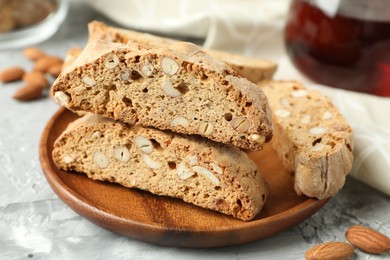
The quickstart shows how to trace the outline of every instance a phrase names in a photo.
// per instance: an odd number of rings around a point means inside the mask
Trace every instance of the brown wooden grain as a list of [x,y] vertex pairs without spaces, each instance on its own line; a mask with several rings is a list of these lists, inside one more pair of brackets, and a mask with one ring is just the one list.
[[282,164],[269,144],[260,152],[253,152],[249,154],[260,167],[270,188],[270,193],[267,201],[262,211],[253,221],[245,222],[223,214],[191,205],[180,200],[166,197],[161,197],[145,192],[133,189],[128,189],[118,185],[89,179],[83,174],[66,172],[56,169],[51,156],[54,141],[63,131],[69,123],[76,119],[76,115],[62,108],[52,118],[47,125],[42,136],[40,146],[40,157],[41,165],[47,180],[59,197],[76,212],[98,225],[111,231],[131,238],[153,243],[172,246],[205,248],[240,244],[264,238],[282,231],[304,220],[320,209],[329,200],[318,200],[296,195],[293,186],[293,175],[281,166]]

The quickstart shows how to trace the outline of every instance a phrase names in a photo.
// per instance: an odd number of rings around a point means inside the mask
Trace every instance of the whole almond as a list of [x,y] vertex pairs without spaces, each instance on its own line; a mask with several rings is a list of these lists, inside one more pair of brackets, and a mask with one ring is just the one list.
[[24,49],[24,56],[29,59],[33,61],[35,61],[42,57],[46,56],[46,54],[40,49],[36,47],[29,47]]
[[63,65],[62,63],[59,63],[55,64],[50,67],[49,67],[47,72],[52,76],[56,78],[57,77],[58,77],[62,70]]
[[359,249],[365,252],[375,254],[381,254],[390,251],[390,238],[379,232],[367,227],[359,225],[354,225],[347,230],[345,234],[346,239],[352,244]]
[[23,76],[23,80],[28,84],[26,85],[33,85],[38,87],[45,88],[49,86],[49,81],[46,79],[45,74],[39,71],[32,71],[27,73]]
[[0,72],[0,82],[3,82],[6,83],[21,80],[25,72],[23,68],[16,66],[12,67],[10,67]]
[[326,242],[328,243],[323,243],[315,246],[308,250],[305,254],[305,258],[308,260],[337,260],[346,259],[350,256],[354,254],[354,247],[351,245],[347,243],[343,242]]
[[61,64],[64,62],[59,57],[51,56],[46,56],[39,58],[34,65],[34,70],[40,71],[45,73],[49,71],[47,70],[54,65],[57,64]]
[[25,85],[25,86],[19,89],[14,93],[13,98],[20,101],[29,101],[37,99],[43,96],[43,89],[40,87],[39,87],[32,85]]

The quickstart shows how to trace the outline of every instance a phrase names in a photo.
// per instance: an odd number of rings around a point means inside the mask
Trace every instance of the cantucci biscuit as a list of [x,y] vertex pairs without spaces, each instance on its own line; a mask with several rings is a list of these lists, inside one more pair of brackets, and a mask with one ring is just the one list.
[[259,83],[260,87],[268,97],[273,116],[274,132],[272,143],[279,156],[283,161],[284,165],[295,174],[295,182],[294,186],[297,193],[321,199],[333,196],[343,187],[346,176],[352,168],[353,156],[352,130],[338,110],[332,103],[330,99],[315,90],[306,89],[302,84],[292,81],[270,81]]
[[[145,33],[142,33],[126,29],[122,29],[108,26],[102,22],[94,21],[88,24],[89,34],[89,41],[103,40],[123,43],[127,43],[130,41],[142,44],[151,45],[149,46],[165,47],[169,46],[178,42],[178,41]],[[219,59],[238,72],[238,74],[252,82],[256,83],[262,80],[271,79],[277,68],[276,64],[270,61],[248,57],[244,56],[221,51],[202,49],[204,51],[215,58]]]
[[178,198],[201,207],[221,212],[246,221],[253,219],[263,206],[268,194],[267,186],[257,166],[245,153],[234,147],[210,141],[199,136],[185,136],[167,131],[128,125],[94,115],[89,114],[70,124],[60,137],[55,142],[52,156],[55,163],[61,170],[85,173],[91,179],[118,183],[126,187],[145,190],[158,195],[168,196]]
[[180,133],[201,135],[214,141],[230,144],[246,149],[259,150],[263,143],[271,139],[272,133],[271,115],[266,97],[256,85],[241,77],[233,70],[224,63],[214,59],[191,43],[176,43],[167,48],[150,47],[133,43],[126,44],[99,41],[88,44],[81,54],[70,66],[65,69],[55,82],[52,88],[52,94],[55,100],[69,109],[77,111],[87,111],[127,123],[145,126],[152,126],[163,130],[167,129]]
[[67,51],[62,68],[62,72],[63,71],[73,63],[81,53],[83,49],[79,47],[73,47]]

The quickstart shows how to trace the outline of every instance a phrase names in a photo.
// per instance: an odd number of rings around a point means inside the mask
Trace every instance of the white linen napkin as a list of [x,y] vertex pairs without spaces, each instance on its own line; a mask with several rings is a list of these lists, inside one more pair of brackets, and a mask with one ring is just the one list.
[[94,8],[123,26],[145,31],[155,32],[172,36],[204,38],[204,47],[228,51],[254,57],[269,59],[278,64],[278,70],[274,78],[288,80],[298,80],[310,87],[316,88],[332,98],[335,104],[340,110],[352,127],[354,134],[354,150],[355,158],[351,176],[385,193],[390,196],[390,98],[384,98],[342,90],[314,84],[295,69],[289,60],[283,45],[283,30],[290,0],[276,0],[272,1],[264,0],[170,0],[166,1],[150,0],[110,0],[107,7],[107,1],[99,0],[87,0]]
[[284,17],[290,0],[197,0],[169,0],[165,1],[153,0],[110,0],[109,2],[104,0],[87,0],[91,6],[111,19],[125,27],[146,31],[156,32],[170,36],[191,37],[205,39],[205,47],[212,47],[218,49],[232,49],[236,46],[241,46],[259,38],[267,38],[267,30],[268,24],[276,23],[280,24],[284,23]]

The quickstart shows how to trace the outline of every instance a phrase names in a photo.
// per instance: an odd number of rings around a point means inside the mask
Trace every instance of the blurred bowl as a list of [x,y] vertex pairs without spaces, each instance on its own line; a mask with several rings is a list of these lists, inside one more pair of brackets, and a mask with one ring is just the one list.
[[48,39],[56,32],[66,17],[69,5],[69,0],[46,0],[24,1],[20,4],[16,4],[16,1],[10,0],[12,1],[0,1],[0,50],[20,48],[36,44]]

